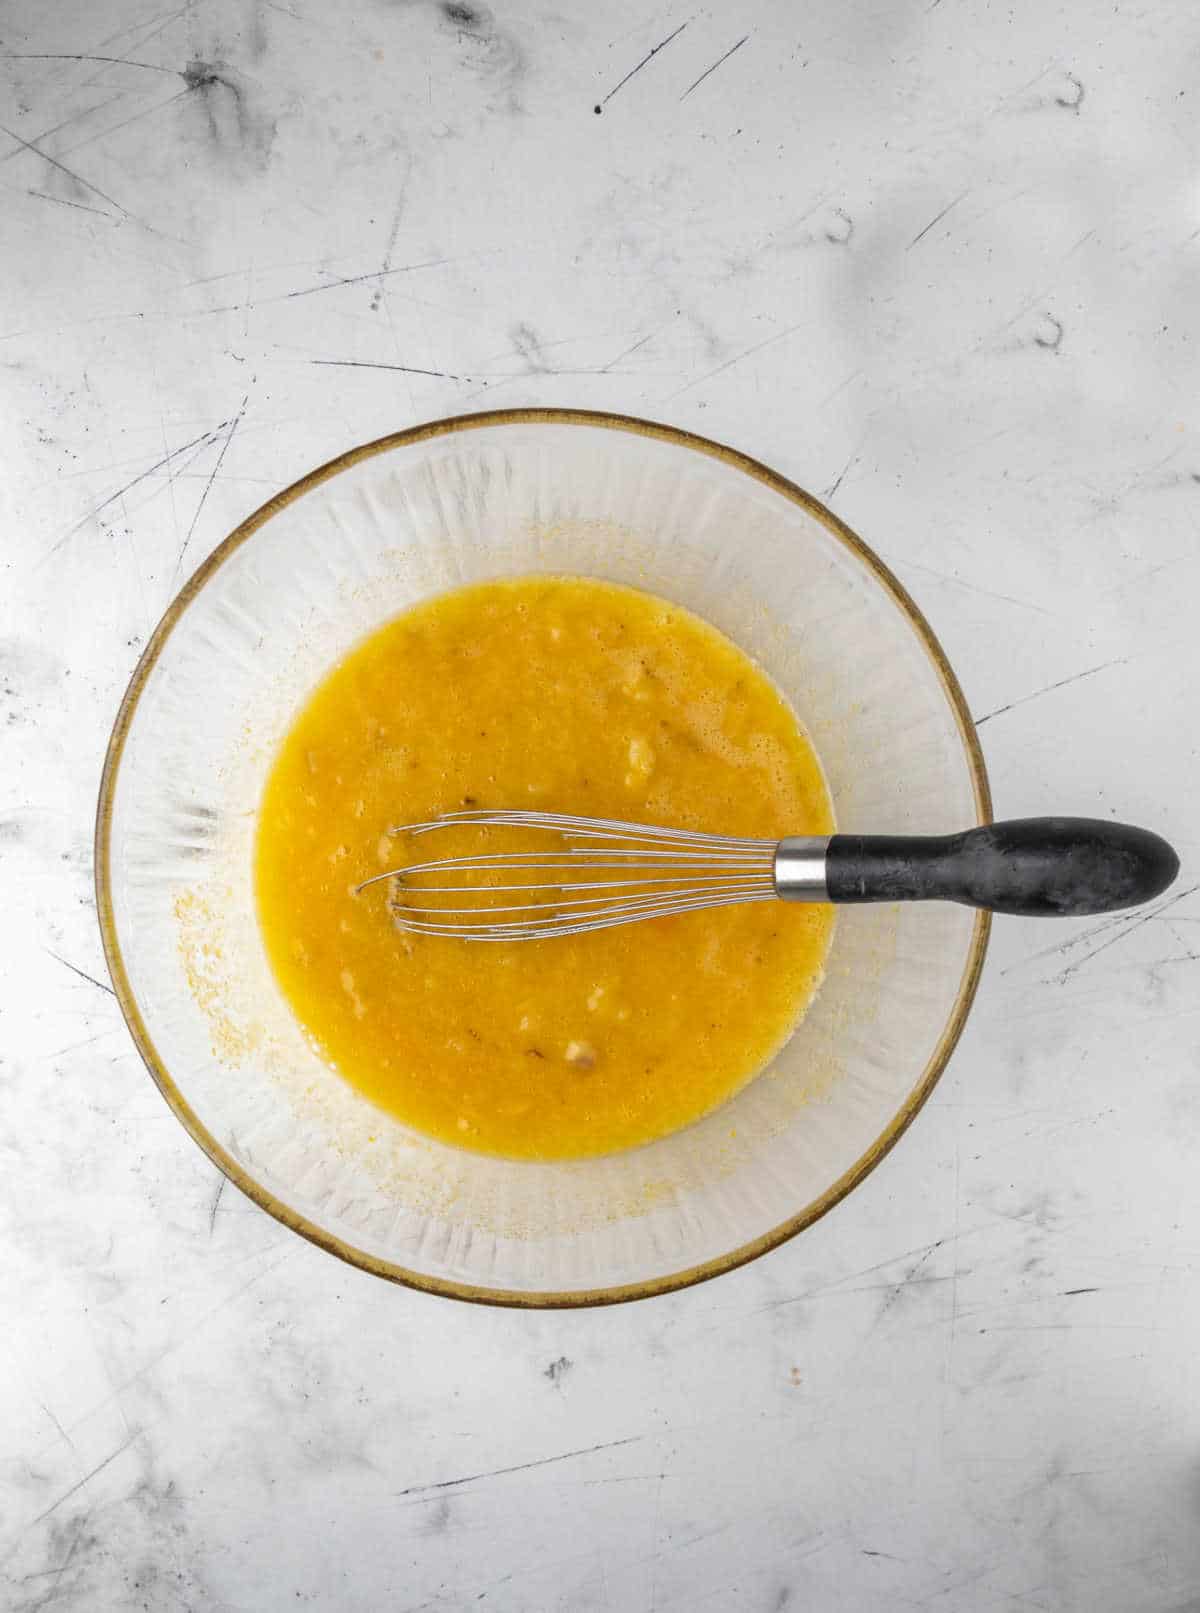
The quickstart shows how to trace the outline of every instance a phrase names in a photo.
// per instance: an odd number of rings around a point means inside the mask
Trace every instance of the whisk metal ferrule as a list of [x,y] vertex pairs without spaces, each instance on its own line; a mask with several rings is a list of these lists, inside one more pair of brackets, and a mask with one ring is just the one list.
[[775,893],[781,899],[790,901],[825,902],[829,900],[827,877],[827,853],[831,836],[793,836],[780,839],[775,849],[773,871]]

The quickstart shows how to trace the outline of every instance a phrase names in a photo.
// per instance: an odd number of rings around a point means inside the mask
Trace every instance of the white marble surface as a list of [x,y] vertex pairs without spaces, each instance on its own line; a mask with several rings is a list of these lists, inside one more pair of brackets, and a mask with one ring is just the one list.
[[[1200,920],[1195,612],[1200,590],[1198,19],[1193,0],[1095,5],[1086,0],[827,0],[657,6],[287,0],[6,0],[0,8],[2,526],[0,548],[0,1604],[12,1610],[387,1610],[958,1609],[1166,1613],[1200,1608]],[[680,1296],[596,1313],[525,1315],[471,1308],[386,1286],[305,1245],[227,1189],[168,1112],[134,1054],[105,981],[91,891],[90,818],[107,728],[140,648],[183,576],[266,495],[347,446],[427,417],[526,402],[645,413],[735,443],[821,494],[893,564],[936,624],[980,722],[1000,812],[1110,810],[1173,836],[1185,871],[1170,899],[1110,926],[1001,922],[967,1035],[927,1110],[885,1164],[827,1220],[755,1266]]]

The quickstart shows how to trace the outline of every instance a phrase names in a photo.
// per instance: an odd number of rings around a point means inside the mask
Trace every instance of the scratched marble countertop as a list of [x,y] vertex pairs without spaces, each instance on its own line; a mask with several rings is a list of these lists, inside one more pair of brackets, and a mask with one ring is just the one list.
[[[1039,1609],[1151,1613],[1200,1608],[1200,876],[1196,602],[1200,598],[1199,217],[1195,5],[971,0],[732,0],[723,6],[276,0],[7,0],[0,8],[0,392],[4,423],[0,571],[0,1601],[6,1609],[374,1613],[378,1610]],[[91,817],[106,736],[126,679],[180,579],[268,495],[345,448],[428,417],[519,404],[576,405],[659,417],[745,448],[830,502],[896,569],[941,634],[977,718],[1000,814],[1088,810],[1148,823],[1176,841],[1185,872],[1168,897],[1113,924],[998,922],[979,1001],[947,1074],[903,1143],[841,1207],[795,1241],[738,1273],[670,1298],[593,1313],[513,1315],[389,1287],[309,1247],[227,1188],[173,1118],[138,1061],[105,978],[91,888]]]

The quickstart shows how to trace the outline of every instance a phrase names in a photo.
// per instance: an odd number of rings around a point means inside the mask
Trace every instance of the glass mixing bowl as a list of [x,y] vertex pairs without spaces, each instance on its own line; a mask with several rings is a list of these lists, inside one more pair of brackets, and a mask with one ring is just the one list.
[[627,418],[554,409],[461,416],[399,433],[346,453],[271,500],[217,548],[172,604],[137,667],[115,724],[102,781],[96,843],[98,905],[108,963],[125,1018],[152,1076],[189,1133],[242,1191],[293,1230],[373,1273],[446,1295],[516,1305],[577,1305],[643,1297],[709,1277],[765,1252],[814,1221],[858,1183],[900,1136],[930,1092],[957,1041],[980,975],[988,918],[949,904],[841,910],[823,985],[801,1026],[765,1073],[709,1118],[656,1143],[615,1156],[547,1165],[484,1157],[415,1135],[362,1097],[324,1064],[300,1032],[270,973],[257,926],[251,876],[255,816],[271,757],[301,702],[357,640],[418,599],[469,581],[538,572],[587,574],[644,588],[691,607],[750,652],[789,696],[823,758],[841,831],[938,834],[989,818],[986,774],[968,711],[942,650],[912,601],[872,552],[819,502],[750,458],[679,430]]

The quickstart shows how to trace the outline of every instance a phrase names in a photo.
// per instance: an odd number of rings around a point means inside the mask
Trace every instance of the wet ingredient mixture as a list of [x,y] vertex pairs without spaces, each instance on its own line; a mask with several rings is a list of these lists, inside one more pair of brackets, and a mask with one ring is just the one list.
[[540,576],[473,585],[418,605],[377,631],[332,672],[297,717],[268,778],[257,839],[256,876],[261,931],[281,990],[322,1056],[367,1097],[409,1126],[451,1144],[521,1159],[567,1159],[623,1149],[661,1137],[715,1109],[762,1069],[793,1029],[818,985],[832,924],[830,907],[772,903],[690,913],[586,935],[501,945],[397,933],[389,918],[387,881],[354,895],[357,883],[386,867],[469,849],[456,829],[406,845],[389,830],[462,808],[527,807],[753,836],[833,832],[832,814],[819,763],[794,714],[771,682],[732,642],[692,614],[655,596],[588,578]]

